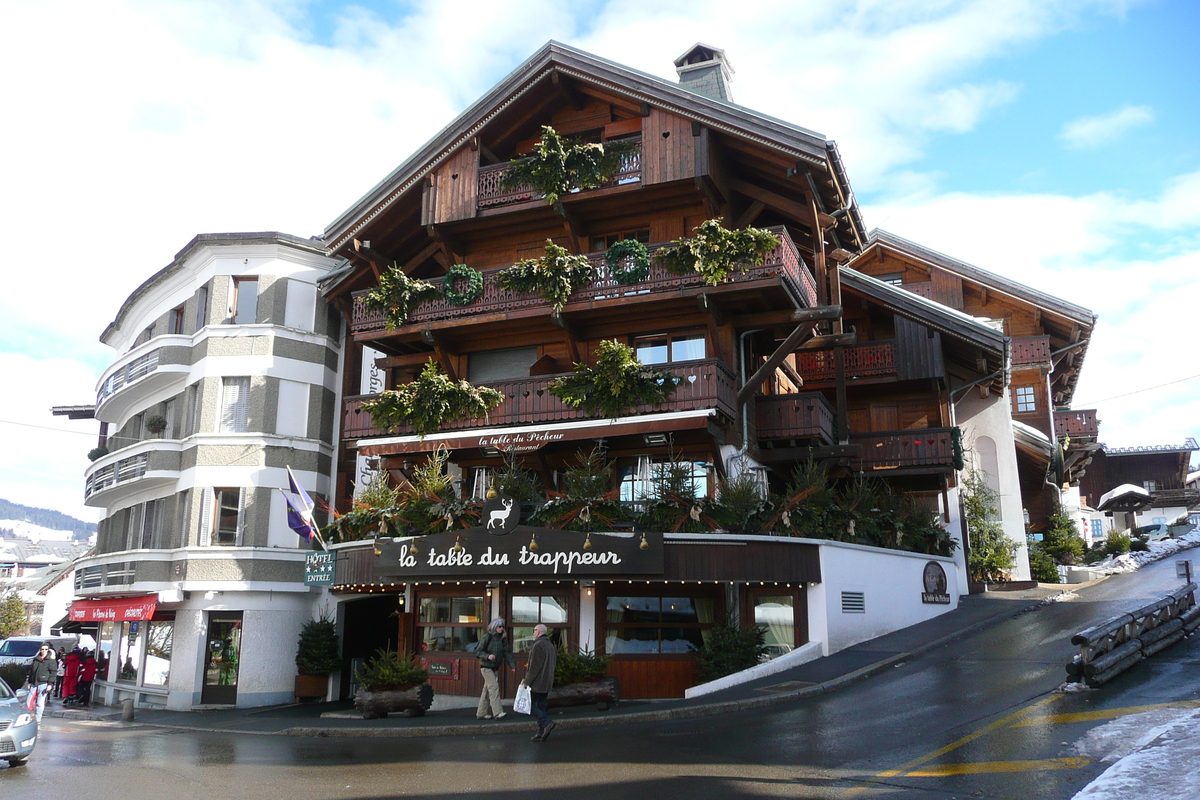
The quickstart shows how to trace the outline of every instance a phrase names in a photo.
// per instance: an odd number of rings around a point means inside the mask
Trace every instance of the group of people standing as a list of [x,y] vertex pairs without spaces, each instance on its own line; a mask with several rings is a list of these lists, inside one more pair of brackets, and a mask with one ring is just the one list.
[[[549,718],[547,707],[548,696],[553,684],[558,651],[547,635],[548,629],[544,624],[534,626],[534,642],[530,649],[526,674],[520,685],[529,689],[531,697],[531,712],[537,721],[537,731],[532,740],[538,742],[546,741],[557,724]],[[506,716],[501,701],[498,673],[505,662],[514,674],[515,664],[505,637],[505,621],[498,617],[488,625],[485,635],[475,650],[481,662],[481,672],[484,684],[476,714],[478,719],[500,719]]]
[[49,642],[45,642],[32,661],[29,680],[36,693],[36,719],[41,722],[46,702],[51,695],[63,699],[63,703],[85,706],[90,704],[92,686],[99,668],[99,664],[91,651],[75,647],[69,654],[61,649],[56,653]]

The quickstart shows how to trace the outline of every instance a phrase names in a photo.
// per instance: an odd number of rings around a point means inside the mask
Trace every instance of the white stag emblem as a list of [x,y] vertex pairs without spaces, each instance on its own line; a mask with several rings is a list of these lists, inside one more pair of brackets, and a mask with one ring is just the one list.
[[513,503],[513,499],[505,499],[501,501],[504,506],[504,510],[495,510],[491,511],[486,528],[490,530],[494,527],[498,527],[503,529],[508,519],[512,512]]

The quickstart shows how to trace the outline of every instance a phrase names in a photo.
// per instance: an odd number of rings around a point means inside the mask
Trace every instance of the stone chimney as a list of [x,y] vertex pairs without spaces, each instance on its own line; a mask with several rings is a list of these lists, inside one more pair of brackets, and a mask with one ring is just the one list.
[[733,69],[725,54],[724,50],[701,43],[697,43],[674,61],[680,84],[683,88],[711,98],[727,102],[733,103],[731,88]]

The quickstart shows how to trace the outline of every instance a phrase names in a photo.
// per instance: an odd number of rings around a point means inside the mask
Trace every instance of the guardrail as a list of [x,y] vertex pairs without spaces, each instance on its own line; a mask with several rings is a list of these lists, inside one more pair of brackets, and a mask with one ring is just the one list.
[[1082,649],[1065,667],[1071,681],[1083,680],[1090,686],[1101,685],[1145,658],[1153,655],[1195,631],[1200,624],[1200,606],[1196,605],[1194,593],[1198,585],[1191,583],[1155,602],[1078,633],[1070,641]]

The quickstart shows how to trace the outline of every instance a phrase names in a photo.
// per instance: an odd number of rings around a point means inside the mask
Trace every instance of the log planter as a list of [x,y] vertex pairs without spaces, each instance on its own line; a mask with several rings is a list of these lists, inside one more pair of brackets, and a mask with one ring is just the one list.
[[433,703],[434,690],[427,682],[416,686],[372,692],[360,691],[354,698],[355,707],[362,715],[364,719],[385,719],[389,713],[400,712],[409,717],[419,717],[424,715]]
[[617,706],[620,696],[619,679],[615,677],[608,677],[595,682],[575,683],[552,688],[547,698],[547,708],[593,704],[597,705],[598,710],[604,711]]

